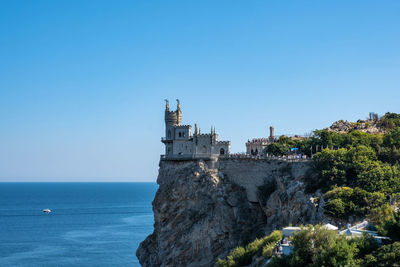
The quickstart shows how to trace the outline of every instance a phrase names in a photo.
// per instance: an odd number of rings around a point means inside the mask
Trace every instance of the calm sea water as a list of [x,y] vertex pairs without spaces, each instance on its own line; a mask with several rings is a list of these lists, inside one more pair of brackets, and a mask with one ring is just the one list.
[[[140,266],[135,254],[138,245],[149,234],[153,231],[153,216],[151,204],[157,189],[157,184],[153,183],[0,183],[0,266]],[[49,214],[45,214],[41,211],[47,207],[53,211]]]

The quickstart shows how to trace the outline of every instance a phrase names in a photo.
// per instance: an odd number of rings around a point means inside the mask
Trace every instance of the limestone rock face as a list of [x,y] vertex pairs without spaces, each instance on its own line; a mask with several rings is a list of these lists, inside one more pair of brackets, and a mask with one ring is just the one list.
[[[306,179],[307,163],[286,163],[259,161],[241,163],[228,161],[222,162],[186,161],[161,161],[158,179],[159,188],[153,201],[154,223],[154,232],[141,243],[136,253],[142,266],[214,266],[218,258],[224,257],[234,248],[240,245],[244,245],[258,237],[268,234],[273,230],[290,224],[295,225],[301,224],[316,223],[323,220],[323,200],[319,193],[312,195],[304,193],[304,186],[303,179]],[[276,180],[276,188],[266,196],[262,196],[255,191],[260,184],[261,177],[267,181]],[[252,178],[255,182],[252,186]]]
[[300,225],[315,224],[324,221],[324,209],[323,211],[324,202],[323,198],[319,191],[318,191],[313,194],[305,194],[305,184],[300,180],[304,177],[297,177],[297,179],[292,179],[292,177],[284,176],[277,179],[276,178],[277,188],[268,198],[267,202],[262,207],[267,219],[266,231],[269,232],[275,229],[280,229],[289,225],[294,225],[292,226]]
[[153,233],[143,241],[136,252],[142,266],[213,266],[218,258],[224,256],[233,248],[264,234],[263,226],[267,222],[260,207],[247,201],[246,194],[244,189],[221,178],[215,169],[211,169],[203,162],[188,161],[184,162],[161,161],[158,180],[160,186],[153,203],[153,207],[155,223]]

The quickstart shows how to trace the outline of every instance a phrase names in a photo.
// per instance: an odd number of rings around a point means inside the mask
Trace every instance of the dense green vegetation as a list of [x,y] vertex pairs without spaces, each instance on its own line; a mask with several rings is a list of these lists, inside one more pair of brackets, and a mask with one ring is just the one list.
[[246,266],[251,263],[254,256],[262,256],[269,259],[272,255],[273,251],[276,242],[282,239],[282,235],[281,231],[274,231],[269,235],[261,239],[257,239],[251,243],[244,247],[238,247],[233,250],[225,259],[219,259],[217,263],[217,267],[233,267]]
[[352,266],[356,267],[373,266],[400,266],[400,242],[395,242],[391,244],[380,247],[376,241],[370,235],[365,235],[360,238],[347,239],[342,235],[337,235],[336,232],[328,230],[320,226],[310,226],[300,231],[293,236],[292,242],[294,246],[291,254],[287,256],[273,257],[268,266],[306,267],[329,266]]
[[325,149],[314,156],[313,176],[308,181],[309,189],[316,189],[318,188],[326,190],[330,189],[334,186],[343,186],[358,187],[369,192],[382,192],[388,195],[399,192],[400,186],[400,171],[398,163],[393,164],[379,160],[377,151],[371,147],[363,145],[359,145],[335,150]]
[[357,124],[354,125],[354,129],[347,133],[342,133],[326,130],[316,130],[310,138],[290,138],[282,135],[277,142],[269,145],[264,152],[275,155],[282,155],[290,153],[290,148],[295,147],[299,148],[299,152],[310,156],[313,152],[313,165],[312,170],[306,180],[307,190],[313,192],[320,188],[325,194],[324,198],[327,202],[325,208],[328,215],[339,218],[358,217],[370,215],[372,211],[380,211],[380,207],[390,202],[392,206],[399,199],[400,187],[400,114],[392,113],[387,113],[374,124],[385,130],[385,133],[371,134],[357,130]]
[[352,143],[347,143],[346,146],[333,150],[328,148],[314,155],[312,172],[306,181],[308,191],[312,192],[318,189],[322,189],[325,193],[324,198],[327,202],[325,207],[327,214],[339,218],[346,218],[350,216],[365,216],[370,214],[372,210],[380,210],[379,208],[387,203],[396,204],[400,190],[400,171],[399,158],[396,154],[400,147],[400,127],[396,127],[383,135],[376,135],[363,133],[359,134],[351,133],[347,135],[357,136]]
[[[361,238],[347,239],[319,226],[306,228],[294,235],[292,242],[294,246],[293,253],[288,256],[273,257],[268,266],[400,266],[400,211],[396,209],[400,199],[400,114],[392,113],[387,113],[381,118],[373,123],[384,130],[384,133],[370,134],[358,130],[358,123],[347,133],[341,133],[325,130],[316,130],[310,138],[292,138],[281,136],[277,142],[271,144],[265,149],[264,153],[277,156],[290,154],[291,147],[297,147],[300,153],[313,157],[312,168],[306,180],[307,191],[313,192],[319,189],[323,192],[323,197],[325,201],[325,213],[330,216],[341,219],[355,218],[368,218],[375,226],[378,233],[391,238],[391,243],[380,247],[372,237],[366,235]],[[255,254],[249,247],[241,247],[236,249],[224,260],[220,260],[217,266],[244,266],[249,264],[254,255],[263,256],[259,248]],[[268,197],[276,185],[271,182],[259,187],[259,193]],[[269,248],[272,256],[273,243],[264,246]],[[267,259],[271,254],[265,254]]]
[[286,136],[280,136],[277,142],[271,143],[271,144],[267,146],[266,150],[263,152],[276,156],[278,156],[286,154],[290,149],[290,148],[295,146],[296,145],[296,141]]
[[280,136],[277,142],[271,144],[265,149],[264,153],[278,156],[290,153],[290,148],[294,147],[299,148],[300,152],[309,156],[313,153],[318,152],[323,148],[327,148],[335,150],[339,148],[345,148],[363,145],[374,149],[377,153],[381,161],[394,163],[400,161],[400,114],[392,113],[386,113],[376,124],[387,132],[386,134],[370,134],[357,130],[356,123],[354,129],[348,133],[341,133],[325,130],[315,130],[310,138],[290,138],[286,136]]
[[396,242],[386,245],[380,247],[375,239],[371,236],[366,234],[359,238],[348,239],[343,235],[339,235],[334,231],[328,230],[324,227],[320,225],[305,227],[291,238],[293,249],[291,254],[272,257],[276,248],[275,244],[282,238],[281,232],[275,230],[272,234],[261,239],[257,239],[245,247],[239,247],[235,249],[224,259],[219,259],[217,263],[217,267],[236,267],[249,265],[255,257],[261,257],[260,266],[267,260],[271,258],[268,266],[277,267],[285,266],[290,267],[314,267],[323,266],[327,267],[346,266],[358,267],[381,266],[400,266],[400,242]]
[[314,227],[310,226],[296,233],[293,237],[292,243],[294,246],[292,253],[287,256],[274,257],[268,266],[291,266],[295,267],[306,266],[354,266],[355,260],[355,256],[357,252],[357,244],[346,240],[345,236],[337,235],[336,232],[328,230],[325,228],[318,225]]
[[391,129],[396,127],[400,127],[400,114],[392,113],[387,112],[381,119],[381,123],[387,128]]
[[391,208],[387,204],[372,210],[370,216],[369,214],[370,219],[374,222],[379,233],[382,235],[390,237],[394,241],[400,241],[400,211],[393,212]]
[[347,187],[337,187],[324,194],[324,198],[327,202],[324,208],[326,213],[334,217],[346,219],[349,215],[363,216],[367,214],[373,209],[378,208],[387,203],[384,193],[378,192],[374,192],[372,193],[364,190],[358,187],[353,188]]

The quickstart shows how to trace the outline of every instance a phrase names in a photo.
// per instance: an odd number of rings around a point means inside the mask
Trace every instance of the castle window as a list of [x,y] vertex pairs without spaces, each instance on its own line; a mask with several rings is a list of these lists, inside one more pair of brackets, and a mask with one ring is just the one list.
[[179,137],[182,137],[182,132],[179,132]]
[[204,153],[207,153],[207,148],[204,144],[203,147],[202,151],[203,150],[202,152]]
[[224,148],[221,148],[220,151],[220,155],[224,155],[225,153],[225,152]]
[[171,137],[171,132],[172,131],[168,130],[168,139],[172,138]]

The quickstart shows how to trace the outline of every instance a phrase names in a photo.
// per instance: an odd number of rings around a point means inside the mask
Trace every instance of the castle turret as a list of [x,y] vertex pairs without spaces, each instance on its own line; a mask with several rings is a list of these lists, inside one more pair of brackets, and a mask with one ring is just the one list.
[[270,134],[269,138],[271,141],[274,140],[274,127],[272,126],[270,126]]
[[165,110],[168,111],[169,111],[169,101],[166,99],[165,98],[166,106]]
[[182,115],[182,113],[180,107],[180,103],[178,99],[177,102],[177,110],[175,111],[170,111],[169,107],[169,103],[168,100],[164,100],[166,101],[165,116],[166,133],[165,137],[166,140],[170,140],[173,139],[174,135],[174,127],[177,126],[181,125]]
[[182,117],[182,113],[179,99],[176,99],[177,103],[177,108],[176,112],[177,120],[177,125],[181,125]]
[[169,108],[169,104],[168,100],[164,100],[166,101],[165,116],[165,121],[166,125],[180,125],[182,115],[181,114],[180,109],[176,111],[170,111]]

